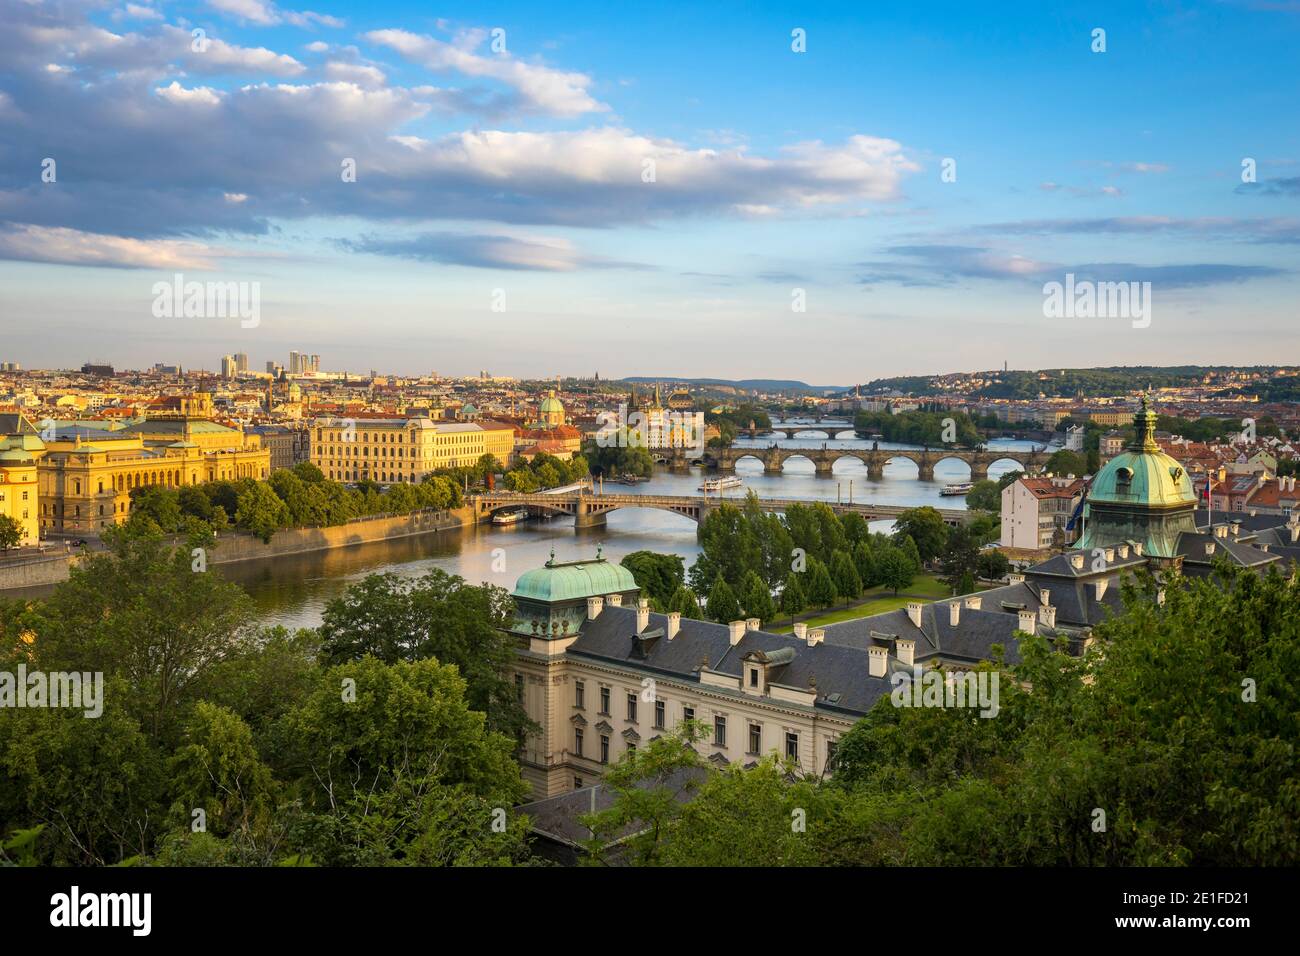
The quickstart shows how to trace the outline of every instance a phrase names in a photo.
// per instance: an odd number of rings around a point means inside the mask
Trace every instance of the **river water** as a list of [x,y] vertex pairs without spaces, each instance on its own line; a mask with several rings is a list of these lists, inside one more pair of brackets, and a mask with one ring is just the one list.
[[[689,568],[699,553],[693,520],[655,509],[622,509],[609,513],[606,527],[575,531],[571,517],[506,526],[483,525],[446,532],[220,567],[220,573],[244,587],[254,599],[261,621],[293,628],[318,625],[326,603],[369,573],[384,572],[415,577],[436,566],[476,583],[488,581],[511,590],[519,575],[546,562],[552,550],[560,562],[592,557],[599,546],[606,558],[616,562],[631,551],[646,550],[680,554]],[[887,464],[882,481],[869,481],[865,465],[853,458],[839,461],[830,477],[816,477],[811,460],[789,459],[780,475],[764,475],[757,459],[741,459],[735,469],[745,485],[728,491],[724,497],[741,499],[750,488],[760,496],[832,501],[841,500],[912,506],[965,508],[964,498],[940,496],[942,485],[969,480],[969,468],[958,459],[937,463],[934,482],[919,482],[915,465],[904,459]],[[651,480],[634,486],[608,484],[606,490],[621,493],[695,495],[704,477],[716,474],[693,469],[688,473],[658,469]],[[829,440],[821,434],[804,434],[792,439],[776,439],[781,446],[865,448],[872,442],[856,439]],[[1000,438],[989,442],[989,449],[1013,452],[1035,447],[1032,442]],[[772,444],[772,437],[737,440],[737,446],[762,448]],[[1016,468],[1012,461],[1000,461],[989,468],[991,479]],[[881,449],[916,447],[879,442]],[[887,530],[890,522],[876,522],[874,530]]]

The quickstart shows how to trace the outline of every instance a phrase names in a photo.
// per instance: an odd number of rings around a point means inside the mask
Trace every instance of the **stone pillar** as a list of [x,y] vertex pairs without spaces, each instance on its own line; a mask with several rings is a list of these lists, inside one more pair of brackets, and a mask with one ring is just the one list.
[[607,524],[605,512],[593,512],[590,505],[584,500],[579,500],[575,514],[575,529],[603,527]]
[[933,481],[934,477],[934,464],[928,456],[923,456],[918,463],[918,479],[924,481]]
[[834,458],[828,454],[823,454],[814,457],[815,473],[817,476],[830,477],[833,473]]
[[987,479],[988,475],[988,463],[977,459],[970,460],[971,478],[973,482]]

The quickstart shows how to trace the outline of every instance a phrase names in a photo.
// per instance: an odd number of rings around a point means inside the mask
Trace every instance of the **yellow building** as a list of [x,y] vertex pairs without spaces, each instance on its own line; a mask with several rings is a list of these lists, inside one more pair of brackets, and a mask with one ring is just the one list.
[[38,510],[39,502],[37,461],[44,447],[35,429],[22,414],[0,414],[0,514],[12,518],[19,526],[21,534],[19,546],[37,545],[39,538]]
[[172,488],[218,480],[266,479],[270,472],[270,451],[262,446],[260,438],[210,420],[211,397],[200,393],[170,401],[150,411],[147,418],[111,432],[97,422],[55,423],[53,440],[46,441],[38,466],[40,497],[40,526],[46,534],[91,534],[129,518],[131,489],[156,485]]
[[426,418],[335,418],[319,418],[312,424],[311,460],[328,479],[340,481],[372,480],[382,484],[421,481],[426,474],[442,469],[474,466],[484,454],[492,454],[504,464],[509,464],[513,450],[513,428],[495,423],[488,427],[462,422],[436,422]]

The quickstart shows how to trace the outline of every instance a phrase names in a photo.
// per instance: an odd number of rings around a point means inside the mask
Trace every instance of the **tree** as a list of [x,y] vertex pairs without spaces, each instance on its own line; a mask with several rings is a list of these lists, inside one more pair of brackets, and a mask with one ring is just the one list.
[[1086,457],[1076,452],[1062,449],[1050,456],[1044,466],[1045,471],[1053,474],[1082,476],[1088,473]]
[[771,620],[776,616],[776,609],[770,592],[767,585],[756,572],[750,571],[744,580],[741,597],[744,612],[747,616],[757,618],[764,623]]
[[[940,566],[946,582],[951,586],[961,586],[966,579],[970,577],[972,584],[980,553],[978,541],[967,527],[960,526],[951,529],[944,549],[940,557]],[[958,593],[970,593],[963,590]]]
[[923,570],[923,566],[919,551],[915,542],[909,535],[902,540],[899,549],[911,569],[914,576]]
[[878,574],[876,566],[876,559],[869,538],[860,541],[855,545],[853,553],[853,561],[863,588],[869,588],[875,586],[878,582]]
[[914,543],[921,563],[929,562],[938,556],[947,541],[947,527],[941,514],[934,507],[924,506],[903,511],[895,521],[893,535],[895,543],[902,545],[905,538],[910,537]]
[[1022,477],[1025,477],[1025,473],[1020,470],[1014,470],[1002,474],[997,481],[998,488],[999,492]]
[[0,515],[0,549],[7,550],[18,546],[22,540],[23,534],[21,524],[9,515]]
[[835,585],[836,593],[846,601],[859,597],[863,589],[862,581],[851,558],[844,550],[834,551],[831,561],[829,570]]
[[969,508],[998,513],[1001,509],[1001,490],[997,482],[985,479],[976,482],[970,491],[966,494],[965,499]]
[[800,583],[800,574],[792,571],[786,580],[781,593],[781,611],[790,616],[793,624],[793,619],[807,607],[807,601]]
[[882,585],[891,589],[896,596],[900,590],[910,586],[916,574],[916,570],[912,562],[904,552],[896,547],[890,546],[880,558],[877,565],[878,576]]
[[494,808],[513,807],[528,792],[513,757],[515,740],[488,729],[484,715],[469,708],[465,682],[454,666],[430,659],[386,665],[370,656],[323,671],[316,690],[288,716],[288,724],[299,743],[302,770],[297,782],[303,796],[303,822],[299,829],[302,850],[324,865],[382,865],[400,863],[423,865],[499,864],[517,861],[525,855],[527,821],[519,814],[503,817],[504,833],[493,826]]
[[268,543],[275,531],[289,526],[292,520],[288,506],[276,494],[269,484],[261,482],[252,482],[238,495],[234,521],[239,525]]
[[1005,554],[997,550],[981,551],[977,563],[976,569],[979,576],[987,580],[999,580],[1007,575],[1010,570],[1010,563]]
[[818,560],[810,557],[808,567],[808,583],[807,596],[809,604],[815,607],[825,608],[833,605],[838,595],[834,582],[825,564]]
[[370,575],[327,604],[320,629],[323,661],[332,665],[372,656],[385,663],[413,662],[432,658],[456,666],[467,683],[468,706],[487,714],[490,727],[513,737],[532,727],[505,672],[514,659],[514,640],[506,632],[513,618],[514,604],[506,590],[490,584],[468,585],[464,579],[435,568],[419,579],[404,579],[392,573]]
[[176,531],[181,524],[182,516],[179,496],[177,491],[156,485],[131,489],[130,515],[128,523],[132,532],[157,533],[168,534]]
[[700,619],[701,613],[698,598],[691,589],[683,585],[676,590],[667,607],[668,611],[676,611],[685,619]]
[[664,554],[643,550],[627,554],[619,564],[630,571],[637,584],[656,607],[667,607],[677,590],[684,585],[685,571],[683,558],[675,554]]
[[706,612],[709,618],[717,622],[726,623],[739,619],[741,611],[739,603],[734,593],[721,574],[715,581],[706,601]]

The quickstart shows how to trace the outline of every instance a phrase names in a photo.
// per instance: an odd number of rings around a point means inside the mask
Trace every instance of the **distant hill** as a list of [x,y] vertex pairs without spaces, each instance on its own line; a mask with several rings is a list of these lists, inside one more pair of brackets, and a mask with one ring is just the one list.
[[759,391],[795,391],[819,394],[828,391],[845,391],[852,386],[826,385],[811,385],[800,380],[756,379],[732,380],[712,378],[686,378],[671,376],[636,376],[623,378],[619,380],[637,384],[676,383],[699,386],[725,386],[744,390]]

